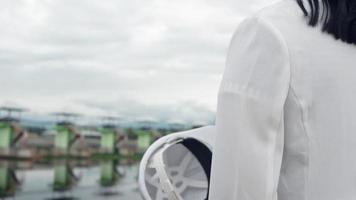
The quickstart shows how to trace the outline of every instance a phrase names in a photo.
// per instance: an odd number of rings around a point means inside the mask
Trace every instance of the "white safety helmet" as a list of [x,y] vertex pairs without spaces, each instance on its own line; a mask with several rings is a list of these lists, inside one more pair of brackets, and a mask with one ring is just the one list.
[[140,163],[139,176],[139,187],[142,195],[145,200],[204,200],[208,198],[210,175],[212,152],[212,144],[215,133],[215,126],[206,127],[170,134],[159,139],[150,146],[145,153]]

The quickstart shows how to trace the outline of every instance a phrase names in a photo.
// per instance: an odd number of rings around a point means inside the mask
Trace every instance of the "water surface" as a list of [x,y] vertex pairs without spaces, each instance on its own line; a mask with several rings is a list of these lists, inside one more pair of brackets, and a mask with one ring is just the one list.
[[127,200],[141,200],[140,194],[138,190],[137,179],[138,167],[137,163],[124,164],[111,160],[97,162],[83,163],[64,160],[55,161],[49,164],[47,163],[27,163],[1,160],[0,163],[0,199],[33,200],[68,200],[72,199],[99,200],[105,199],[106,200],[114,199]]

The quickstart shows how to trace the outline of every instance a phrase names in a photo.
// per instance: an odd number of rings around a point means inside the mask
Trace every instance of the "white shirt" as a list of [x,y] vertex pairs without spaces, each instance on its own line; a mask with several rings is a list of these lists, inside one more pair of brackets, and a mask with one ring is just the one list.
[[356,47],[334,39],[332,35],[320,31],[320,27],[310,27],[295,0],[283,0],[264,9],[242,22],[232,39],[227,58],[225,71],[219,93],[216,125],[217,135],[214,147],[209,200],[277,200],[356,200]]

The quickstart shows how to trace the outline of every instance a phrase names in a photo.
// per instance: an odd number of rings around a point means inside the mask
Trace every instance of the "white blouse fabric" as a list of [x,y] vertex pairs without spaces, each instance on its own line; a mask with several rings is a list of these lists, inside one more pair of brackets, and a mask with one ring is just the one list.
[[356,46],[347,44],[335,39],[330,35],[320,31],[320,27],[309,27],[300,9],[294,0],[283,0],[264,9],[245,20],[240,24],[232,39],[227,58],[225,71],[219,92],[216,125],[217,134],[214,147],[209,200],[356,200]]

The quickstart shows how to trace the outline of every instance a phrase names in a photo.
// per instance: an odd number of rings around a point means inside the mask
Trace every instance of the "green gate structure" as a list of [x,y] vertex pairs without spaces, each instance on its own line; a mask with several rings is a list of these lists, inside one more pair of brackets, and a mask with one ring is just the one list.
[[0,161],[0,198],[6,198],[4,197],[14,196],[16,191],[20,186],[21,184],[16,175],[14,168],[9,161]]
[[135,132],[137,137],[137,147],[139,152],[141,153],[143,152],[150,146],[154,139],[154,124],[156,124],[156,120],[153,119],[149,117],[147,117],[138,121],[139,127]]
[[[23,109],[10,107],[0,107],[0,111],[3,115],[0,119],[0,156],[16,156],[14,155],[13,154],[13,148],[15,145],[21,138],[25,133],[20,127],[19,124],[19,119],[22,112],[26,110]],[[13,114],[16,114],[17,113],[17,117],[13,116]]]
[[68,154],[70,153],[70,149],[72,145],[80,136],[76,131],[74,124],[69,121],[71,117],[72,118],[78,117],[79,115],[72,113],[67,113],[61,112],[63,113],[55,113],[55,115],[59,118],[64,118],[62,119],[58,119],[61,121],[56,124],[56,129],[55,127],[56,132],[55,139],[54,145],[55,143],[55,150],[56,154]]
[[137,137],[137,145],[139,150],[143,151],[147,149],[153,141],[153,137],[154,137],[152,132],[148,130],[138,130],[136,131]]
[[57,152],[64,153],[69,153],[70,148],[71,146],[76,140],[78,136],[75,132],[73,125],[74,124],[68,123],[58,123],[56,126],[55,146]]
[[0,123],[0,144],[1,152],[4,154],[8,154],[10,151],[15,135],[12,125],[10,121],[1,120]]
[[118,139],[118,134],[114,127],[109,126],[105,126],[101,128],[101,143],[100,141],[101,147],[101,152],[104,153],[112,153],[117,152],[118,148],[117,150],[116,144]]
[[101,140],[100,144],[101,150],[100,148],[101,153],[110,153],[110,154],[114,153],[118,153],[119,149],[117,147],[117,143],[120,137],[119,136],[118,127],[116,126],[117,122],[116,121],[120,118],[112,117],[102,117],[104,123],[100,130],[101,134]]

